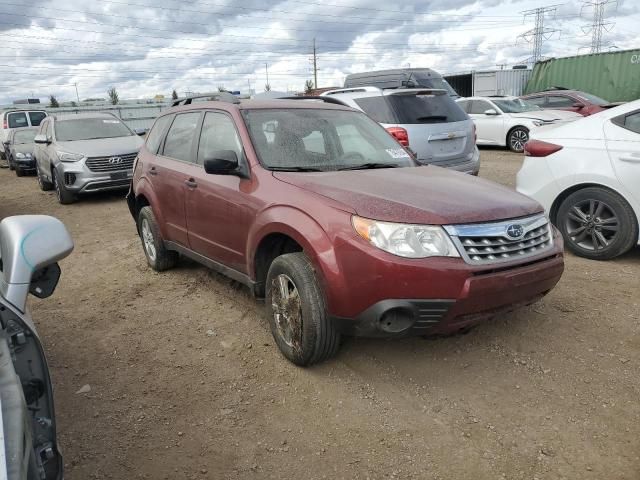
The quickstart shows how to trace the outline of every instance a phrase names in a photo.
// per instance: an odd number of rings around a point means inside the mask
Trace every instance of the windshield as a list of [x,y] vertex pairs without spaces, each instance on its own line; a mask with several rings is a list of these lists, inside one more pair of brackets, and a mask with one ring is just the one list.
[[407,152],[387,133],[375,122],[362,113],[349,111],[314,109],[258,109],[243,111],[253,144],[264,167],[272,170],[307,171],[332,171],[344,169],[397,167],[414,166],[415,164]]
[[611,103],[597,96],[588,93],[582,92],[579,93],[575,95],[586,103],[589,103],[597,105],[606,105]]
[[57,141],[71,141],[112,138],[130,136],[135,134],[119,120],[115,118],[77,118],[79,119],[60,120],[55,123],[55,133]]
[[538,111],[543,109],[534,104],[521,99],[516,98],[514,99],[491,99],[504,113],[519,113],[533,111]]
[[17,130],[14,135],[13,142],[15,144],[24,144],[33,143],[33,141],[37,132],[36,130]]

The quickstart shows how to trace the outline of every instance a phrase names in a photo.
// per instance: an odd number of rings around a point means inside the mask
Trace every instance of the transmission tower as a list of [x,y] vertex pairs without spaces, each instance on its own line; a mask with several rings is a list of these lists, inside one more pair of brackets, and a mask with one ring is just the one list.
[[541,7],[521,12],[523,16],[523,21],[526,21],[528,17],[535,16],[535,27],[517,37],[523,39],[527,42],[532,44],[532,55],[526,61],[529,63],[534,64],[542,58],[542,46],[545,41],[549,40],[554,33],[559,32],[559,29],[548,28],[544,26],[545,18],[550,15],[555,15],[557,5],[550,5],[552,6]]
[[582,29],[585,34],[591,33],[591,44],[590,49],[591,53],[599,53],[603,47],[602,40],[603,30],[609,32],[614,27],[614,22],[605,22],[605,11],[607,6],[612,4],[617,6],[617,0],[587,0],[583,2],[582,12],[583,11],[588,8],[593,8],[593,17],[591,26],[585,26]]

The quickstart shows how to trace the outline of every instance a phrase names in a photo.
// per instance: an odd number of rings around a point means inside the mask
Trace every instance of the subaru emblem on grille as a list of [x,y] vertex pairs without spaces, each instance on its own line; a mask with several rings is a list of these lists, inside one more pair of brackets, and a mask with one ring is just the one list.
[[108,161],[109,161],[109,163],[114,165],[117,164],[121,164],[122,162],[122,158],[120,157],[110,157]]
[[507,236],[512,239],[518,239],[524,235],[524,229],[522,225],[516,224],[512,224],[507,227],[506,232]]

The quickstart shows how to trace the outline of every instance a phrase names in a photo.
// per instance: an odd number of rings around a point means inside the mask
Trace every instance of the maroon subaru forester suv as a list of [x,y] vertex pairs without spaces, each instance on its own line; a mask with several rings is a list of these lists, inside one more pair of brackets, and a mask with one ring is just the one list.
[[563,242],[538,203],[498,184],[434,166],[421,166],[378,124],[359,111],[319,100],[230,101],[224,97],[217,101],[192,102],[190,98],[159,116],[138,156],[128,201],[149,265],[158,272],[171,268],[182,254],[247,285],[256,296],[264,299],[273,335],[283,355],[300,366],[325,360],[337,352],[342,335],[385,337],[453,333],[503,312],[536,301],[555,287],[563,271]]

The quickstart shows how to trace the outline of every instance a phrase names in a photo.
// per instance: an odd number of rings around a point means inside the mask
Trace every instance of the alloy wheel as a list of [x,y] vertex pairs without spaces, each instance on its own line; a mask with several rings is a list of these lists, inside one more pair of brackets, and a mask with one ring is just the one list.
[[152,231],[149,224],[148,219],[144,218],[141,225],[141,230],[142,238],[145,250],[149,258],[153,262],[155,262],[157,254]]
[[525,130],[521,129],[516,129],[518,130],[513,131],[510,137],[510,142],[512,150],[520,151],[524,151],[524,146],[529,139],[529,135]]
[[280,274],[272,280],[271,291],[271,297],[274,318],[278,333],[285,344],[291,348],[296,349],[300,348],[302,341],[302,321],[301,300],[298,290],[293,281],[290,277],[284,274]]
[[615,213],[611,207],[601,200],[590,199],[579,202],[572,206],[565,219],[565,228],[568,235],[573,242],[585,250],[596,251],[602,250],[610,246],[616,240],[619,230],[619,221]]

